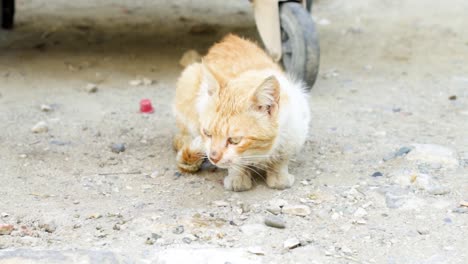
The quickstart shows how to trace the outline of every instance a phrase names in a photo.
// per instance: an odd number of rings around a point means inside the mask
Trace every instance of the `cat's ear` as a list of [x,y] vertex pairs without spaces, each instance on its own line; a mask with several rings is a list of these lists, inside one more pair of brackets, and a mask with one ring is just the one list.
[[256,88],[253,99],[254,103],[254,106],[257,111],[261,111],[266,112],[270,115],[276,114],[279,105],[280,93],[280,86],[278,81],[275,76],[271,76],[267,78]]
[[219,90],[220,85],[215,76],[212,72],[207,65],[202,62],[201,64],[202,66],[202,92],[206,93],[210,96],[216,94]]

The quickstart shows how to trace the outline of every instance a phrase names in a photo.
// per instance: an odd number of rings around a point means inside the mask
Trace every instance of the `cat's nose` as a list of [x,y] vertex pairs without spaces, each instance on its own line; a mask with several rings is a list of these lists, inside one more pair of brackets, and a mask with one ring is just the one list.
[[221,160],[222,156],[222,153],[217,151],[211,151],[210,154],[210,159],[212,162],[216,164],[217,163]]

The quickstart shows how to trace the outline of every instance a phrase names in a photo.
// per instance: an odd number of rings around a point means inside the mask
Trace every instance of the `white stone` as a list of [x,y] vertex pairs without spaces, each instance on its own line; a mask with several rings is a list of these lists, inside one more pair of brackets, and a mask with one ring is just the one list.
[[354,216],[360,218],[361,218],[367,215],[368,214],[366,210],[360,207],[354,212]]
[[300,245],[300,241],[296,238],[290,238],[285,241],[284,240],[283,247],[286,249],[291,249],[296,247]]
[[92,83],[88,83],[85,88],[86,92],[91,93],[96,93],[98,89],[98,88],[97,84]]
[[305,205],[287,205],[282,208],[282,213],[287,214],[293,215],[304,216],[310,215],[311,211],[309,207]]
[[459,167],[459,162],[456,156],[455,151],[449,148],[443,146],[431,144],[413,144],[414,149],[404,157],[408,160],[431,164],[436,164],[447,167],[454,168]]
[[219,207],[228,207],[229,205],[229,203],[225,201],[221,200],[217,200],[219,201],[213,201],[212,204]]
[[129,85],[134,86],[139,86],[143,84],[143,81],[140,79],[134,79],[136,80],[131,80],[129,81]]
[[48,127],[46,123],[47,122],[41,121],[39,122],[31,128],[31,131],[34,133],[43,133],[48,132]]
[[265,251],[259,246],[252,246],[247,249],[249,253],[255,254],[258,255],[265,255]]
[[52,106],[45,104],[41,104],[40,107],[41,111],[45,112],[49,112],[53,110]]
[[185,67],[193,63],[201,61],[201,55],[195,50],[191,49],[191,50],[186,51],[182,56],[179,62],[180,65],[184,67]]
[[353,252],[351,249],[346,246],[342,246],[341,249],[342,252],[347,255],[351,255]]
[[154,81],[148,78],[143,78],[142,81],[143,85],[148,86],[153,84],[154,82]]
[[266,210],[274,214],[280,214],[281,212],[281,208],[289,203],[286,201],[282,199],[274,199],[270,201],[269,200],[269,204]]
[[331,219],[334,220],[336,220],[340,218],[340,215],[336,212],[335,212],[331,215]]
[[157,171],[153,171],[150,176],[150,177],[154,179],[155,178],[159,176],[159,171],[155,170]]

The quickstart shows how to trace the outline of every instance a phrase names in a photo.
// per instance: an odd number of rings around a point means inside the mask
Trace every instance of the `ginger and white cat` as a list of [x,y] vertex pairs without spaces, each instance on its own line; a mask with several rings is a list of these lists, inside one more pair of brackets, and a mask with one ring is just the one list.
[[266,183],[270,188],[282,189],[292,187],[295,177],[288,172],[289,159],[300,150],[306,139],[310,117],[308,100],[302,83],[291,80],[275,62],[260,48],[256,44],[234,35],[229,35],[220,42],[214,45],[200,63],[191,64],[183,72],[178,80],[174,108],[179,132],[174,139],[174,146],[177,151],[177,163],[180,171],[192,173],[197,171],[206,157],[218,167],[228,169],[228,174],[224,180],[224,186],[227,190],[244,191],[252,188],[252,177],[263,172],[266,177]]

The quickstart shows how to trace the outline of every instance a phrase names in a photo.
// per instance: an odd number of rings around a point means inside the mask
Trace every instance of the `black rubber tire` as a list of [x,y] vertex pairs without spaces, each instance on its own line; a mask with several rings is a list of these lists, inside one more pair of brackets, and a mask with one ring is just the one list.
[[1,28],[6,29],[12,29],[14,24],[15,4],[15,0],[0,0],[0,18]]
[[282,47],[282,62],[286,71],[294,76],[303,80],[307,85],[308,90],[312,88],[316,80],[318,74],[320,57],[320,51],[317,31],[311,16],[301,4],[296,2],[284,2],[280,4],[280,16]]

